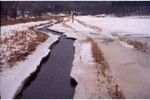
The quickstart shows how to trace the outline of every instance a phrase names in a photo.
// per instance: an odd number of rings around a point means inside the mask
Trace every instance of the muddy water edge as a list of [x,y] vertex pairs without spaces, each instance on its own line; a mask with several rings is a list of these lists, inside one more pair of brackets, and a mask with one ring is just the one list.
[[76,82],[70,77],[71,67],[72,69],[72,64],[74,57],[74,49],[73,45],[74,41],[73,39],[68,39],[60,33],[55,32],[50,30],[48,30],[48,26],[46,26],[39,30],[46,32],[50,32],[55,35],[59,35],[60,36],[59,41],[51,46],[51,51],[48,55],[47,57],[43,58],[40,65],[39,65],[37,70],[28,78],[22,90],[16,97],[16,98],[27,99],[69,99],[73,98],[75,91]]

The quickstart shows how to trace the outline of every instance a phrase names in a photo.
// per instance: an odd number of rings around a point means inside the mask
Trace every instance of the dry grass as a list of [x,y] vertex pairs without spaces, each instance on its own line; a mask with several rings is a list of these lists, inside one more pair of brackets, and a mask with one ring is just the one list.
[[32,30],[37,34],[37,38],[36,36],[35,40],[32,40],[30,43],[29,41],[28,50],[30,52],[36,51],[35,50],[38,44],[43,42],[49,37],[47,35],[39,31],[35,30]]
[[24,18],[13,20],[14,19],[9,19],[7,20],[1,19],[1,25],[0,23],[1,26],[8,25],[12,25],[20,23],[24,23],[34,21],[41,21],[50,20],[54,19],[58,21],[62,21],[63,19],[63,17],[59,16],[46,16],[42,17],[30,18]]
[[45,20],[41,17],[37,17],[39,18],[26,18],[22,19],[24,18],[13,20],[12,19],[4,20],[2,18],[1,22],[1,26],[8,25],[12,25],[20,23],[24,23],[33,21],[37,21],[42,20],[40,21]]
[[[102,52],[95,41],[90,37],[88,37],[86,41],[89,42],[91,42],[92,46],[91,48],[92,50],[92,54],[94,58],[96,63],[97,63],[96,66],[97,70],[98,68],[97,75],[97,81],[101,83],[99,84],[104,84],[106,85],[105,89],[107,87],[109,95],[114,99],[121,99],[125,98],[125,97],[122,90],[120,88],[118,84],[114,85],[116,84],[112,82],[113,77],[112,77],[109,66],[107,62],[104,57],[103,53]],[[100,77],[101,75],[106,79],[104,80],[101,81]]]
[[[33,29],[37,26],[32,27],[34,26],[30,27],[29,26],[28,30],[22,31],[12,31],[15,35],[12,36],[8,38],[3,39],[0,39],[0,45],[5,45],[5,47],[2,47],[2,50],[0,50],[0,71],[3,66],[4,68],[2,61],[3,58],[5,58],[5,62],[6,62],[11,66],[9,67],[13,67],[15,63],[19,62],[20,61],[25,60],[27,56],[33,52],[39,44],[45,41],[48,37],[49,36],[44,33],[43,33],[40,31]],[[63,21],[63,17],[57,16],[48,16],[46,17],[30,18],[14,20],[3,20],[1,23],[1,25],[11,25],[19,23],[23,23],[32,21],[47,20],[51,20],[47,23],[41,24],[42,25],[47,24],[51,24],[53,22],[52,19],[55,19],[57,22],[58,23]],[[10,54],[8,55],[5,54],[8,52],[10,52]]]
[[35,41],[37,40],[34,40],[30,42],[27,48],[28,48],[28,51],[31,52],[35,51],[36,47],[38,44],[39,43]]
[[82,21],[75,19],[75,20],[84,26],[92,29],[96,31],[97,32],[101,32],[102,30],[102,29],[96,26],[90,25]]
[[147,42],[143,43],[139,41],[135,40],[128,40],[127,43],[134,46],[135,49],[136,47],[136,49],[146,53],[147,52],[149,51],[149,46],[148,48]]
[[44,42],[48,37],[49,36],[41,32],[36,30],[37,31],[35,31],[37,35],[36,40],[40,42]]
[[62,25],[63,27],[71,29],[71,30],[76,31],[75,29],[63,22]]
[[109,94],[111,95],[112,99],[125,99],[125,97],[123,93],[120,89],[118,84],[116,84],[116,85],[110,88],[109,89]]
[[30,54],[27,52],[23,52],[25,53],[17,51],[16,51],[12,53],[11,53],[9,57],[8,62],[11,66],[9,67],[13,67],[13,66],[15,63],[26,59],[26,56]]
[[105,77],[106,75],[106,69],[108,68],[106,63],[105,60],[104,56],[103,55],[96,42],[95,43],[93,39],[89,37],[88,39],[87,37],[87,41],[92,43],[92,54],[94,58],[96,63],[100,64],[101,65],[100,69],[101,67],[101,72]]
[[62,22],[63,21],[63,17],[61,16],[44,16],[43,19],[46,20],[50,20],[54,19],[58,21],[58,22]]
[[147,44],[147,42],[143,43],[137,40],[132,40],[124,36],[121,36],[117,33],[112,33],[112,36],[118,37],[118,39],[127,43],[134,46],[134,48],[138,50],[146,53],[150,51],[150,49]]
[[[4,68],[4,65],[1,60],[5,58],[5,62],[9,64],[10,66],[8,67],[13,67],[15,63],[19,62],[20,61],[25,60],[27,56],[33,52],[39,44],[45,41],[48,37],[48,36],[40,31],[36,30],[34,30],[34,27],[38,27],[36,26],[32,27],[29,27],[28,30],[24,31],[12,31],[15,35],[12,36],[8,38],[3,39],[0,39],[0,46],[3,45],[7,46],[5,47],[0,49],[0,72],[3,66]],[[1,26],[4,25],[11,25],[15,24],[29,22],[34,21],[38,21],[51,20],[47,23],[41,24],[40,25],[50,24],[54,21],[52,19],[56,20],[57,22],[58,23],[63,21],[63,17],[57,16],[45,16],[47,17],[30,18],[23,19],[11,20],[1,20]],[[10,52],[10,54],[8,55],[5,54],[8,52]]]
[[[36,47],[41,43],[45,41],[48,37],[49,36],[37,30],[34,30],[34,27],[30,27],[28,30],[24,31],[20,31],[15,33],[15,35],[10,37],[11,38],[5,38],[3,41],[2,39],[0,43],[2,46],[2,44],[7,46],[7,48],[3,50],[0,50],[0,53],[3,55],[1,56],[6,58],[6,62],[11,66],[9,67],[13,67],[13,66],[15,63],[26,59],[26,57],[34,51],[35,51]],[[4,54],[8,52],[10,52],[9,56]],[[0,61],[1,63],[1,58]],[[2,68],[1,66],[0,69]],[[3,64],[2,65],[3,67]]]

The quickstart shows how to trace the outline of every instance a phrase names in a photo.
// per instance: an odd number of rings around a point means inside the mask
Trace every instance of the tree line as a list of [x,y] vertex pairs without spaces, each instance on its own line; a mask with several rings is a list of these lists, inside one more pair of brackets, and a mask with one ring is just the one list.
[[82,15],[87,15],[106,14],[112,14],[116,16],[120,16],[139,15],[150,15],[150,2],[148,1],[1,1],[1,18],[6,19],[11,18],[15,19],[20,16],[23,17],[27,16],[25,15],[32,16],[36,16],[34,17],[46,15],[49,13],[57,14],[60,13],[70,14],[71,11],[74,11]]

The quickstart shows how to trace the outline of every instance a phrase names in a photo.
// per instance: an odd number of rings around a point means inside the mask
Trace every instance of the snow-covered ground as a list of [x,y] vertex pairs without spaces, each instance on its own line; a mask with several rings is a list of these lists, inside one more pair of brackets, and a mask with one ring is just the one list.
[[[13,61],[14,63],[17,58],[18,60],[22,57],[20,56],[19,55],[19,54],[23,56],[23,55],[27,55],[31,53],[32,50],[29,50],[29,48],[33,48],[33,42],[36,44],[40,43],[40,42],[37,38],[41,36],[41,35],[35,32],[34,30],[28,29],[29,27],[38,25],[43,24],[48,22],[50,21],[40,21],[38,22],[31,22],[19,24],[11,25],[2,26],[0,27],[1,29],[0,46],[0,70],[3,69],[4,69],[8,66],[9,67],[7,63],[9,62],[10,65],[10,62],[12,67],[13,65]],[[48,36],[42,36],[45,38]],[[16,59],[13,58],[17,57],[16,58]],[[34,42],[35,40],[36,42]],[[2,68],[1,66],[2,64]]]
[[36,52],[35,50],[31,55],[29,55],[25,61],[22,61],[13,66],[10,70],[10,68],[6,70],[1,72],[0,75],[0,81],[1,79],[0,90],[1,98],[4,99],[4,98],[7,99],[14,98],[19,91],[23,85],[25,79],[31,75],[29,74],[32,74],[35,70],[36,72],[37,67],[40,63],[40,61],[41,61],[43,57],[47,56],[50,51],[49,46],[54,43],[54,42],[58,40],[58,36],[52,35],[51,33],[47,33],[50,37],[43,43],[36,48]]
[[[75,53],[74,57],[73,66],[71,71],[71,75],[70,76],[76,80],[78,84],[76,87],[75,92],[74,98],[77,99],[83,99],[98,98],[100,94],[98,90],[99,90],[99,87],[96,86],[98,85],[97,78],[97,69],[95,67],[94,58],[92,56],[91,43],[89,42],[83,41],[81,42],[80,40],[76,40],[74,44],[75,48]],[[91,94],[92,92],[93,96],[92,98]],[[96,87],[97,89],[95,92]]]
[[150,74],[150,63],[149,58],[150,60],[150,54],[148,54],[142,53],[136,50],[129,46],[126,47],[126,44],[122,44],[119,40],[114,40],[110,42],[103,40],[99,40],[97,39],[98,44],[99,42],[99,47],[100,47],[104,55],[104,56],[108,63],[112,72],[112,76],[116,79],[119,85],[122,89],[125,96],[125,98],[139,99],[143,99],[150,98],[150,92],[149,94],[150,88],[150,80],[149,82]]
[[16,35],[14,34],[18,31],[23,31],[28,29],[29,27],[42,24],[49,22],[50,21],[39,21],[37,22],[31,22],[18,24],[12,25],[1,26],[0,29],[1,29],[1,33],[0,37],[1,39],[5,39],[7,37],[8,38],[13,35]]
[[[60,23],[54,25],[48,28],[56,31],[61,32],[69,38],[74,38],[76,39],[74,44],[75,50],[73,65],[71,73],[71,77],[73,77],[78,83],[76,87],[74,99],[75,98],[125,98],[141,98],[150,98],[150,83],[149,79],[150,73],[149,63],[150,55],[137,51],[133,46],[126,43],[113,36],[112,37],[112,33],[116,33],[120,35],[136,35],[145,37],[150,36],[149,25],[150,27],[150,19],[136,18],[118,18],[108,17],[100,18],[89,16],[79,16],[74,18],[82,21],[85,25],[78,22],[76,19],[73,24],[71,20]],[[47,55],[49,51],[48,46],[58,39],[58,37],[48,33],[49,37],[43,44],[39,45],[35,52],[31,55],[23,62],[18,63],[12,70],[7,70],[0,73],[1,84],[0,85],[0,93],[2,98],[10,98],[14,97],[17,91],[22,86],[23,78],[27,77],[34,71],[35,71],[37,66],[42,58]],[[102,75],[101,71],[102,64],[98,65],[100,67],[98,68],[93,55],[92,43],[86,41],[88,37],[92,37],[93,41],[97,44],[102,53],[105,60],[103,63],[107,63],[106,67],[110,67],[106,69],[106,76]],[[27,65],[32,65],[32,62],[33,58],[38,60],[33,65],[33,69]],[[96,31],[93,27],[85,26],[88,25],[98,27],[102,31]],[[3,38],[11,36],[9,35],[3,35]],[[18,80],[13,82],[13,79]],[[3,34],[5,33],[3,29]]]
[[[40,43],[32,53],[26,57],[26,59],[19,62],[15,63],[13,67],[5,67],[0,73],[0,95],[2,99],[9,99],[14,98],[21,89],[23,85],[25,80],[36,70],[42,59],[43,58],[48,55],[48,54],[51,50],[49,49],[50,45],[51,45],[58,40],[58,36],[54,35],[50,33],[44,33],[48,35],[48,39],[42,43]],[[7,36],[8,40],[11,36],[18,34],[20,34],[12,31],[24,31],[28,30],[29,27],[33,26],[38,25],[49,22],[50,21],[43,21],[41,22],[33,22],[21,24],[12,25],[4,26],[1,27],[2,32],[1,33],[2,37],[0,38],[5,39]],[[32,34],[31,34],[30,33],[26,35],[32,35],[34,35],[29,37],[32,39],[36,38],[34,37],[36,33]],[[9,49],[8,52],[2,52],[8,54],[9,53]],[[14,48],[16,48],[20,45],[16,45],[16,47]],[[5,48],[1,48],[0,50],[4,49]],[[2,44],[5,45],[7,46],[7,44]],[[21,50],[19,47],[18,49]],[[19,51],[21,52],[23,51]],[[4,64],[6,64],[5,62]]]
[[57,24],[49,28],[49,29],[58,31],[59,32],[63,32],[65,36],[66,35],[68,37],[72,38],[76,38],[80,37],[81,38],[89,35],[93,33],[95,33],[97,32],[92,29],[88,29],[90,28],[85,27],[77,22],[78,21],[74,21],[74,22],[73,24],[71,20],[69,21],[68,21],[64,23]]
[[80,16],[76,18],[91,25],[94,25],[103,29],[103,31],[107,31],[103,34],[110,34],[114,32],[116,32],[120,35],[135,35],[150,36],[150,27],[149,29],[150,23],[150,19],[146,19],[140,18],[136,19],[133,17],[127,17],[129,18],[124,17],[120,18],[117,17],[113,18],[115,17],[106,18],[108,17],[104,18],[98,18],[90,16]]
[[[84,25],[75,20],[74,23],[70,21],[63,23],[57,24],[49,28],[50,29],[61,32],[69,37],[76,38],[76,40],[74,44],[75,50],[73,65],[71,73],[71,77],[73,77],[78,83],[76,87],[75,92],[74,98],[131,98],[150,98],[150,92],[149,94],[150,86],[147,84],[150,84],[149,78],[150,74],[150,70],[149,66],[150,64],[148,60],[150,59],[150,55],[137,51],[133,46],[126,43],[113,36],[112,37],[112,33],[116,33],[120,35],[129,35],[147,38],[150,34],[150,28],[149,30],[150,23],[150,19],[146,18],[139,18],[130,17],[118,18],[108,17],[100,18],[89,16],[79,16],[75,18],[85,23],[87,23]],[[108,71],[109,77],[104,77],[100,74],[98,77],[96,73],[98,70],[95,65],[96,65],[93,59],[92,52],[91,48],[92,44],[86,42],[87,37],[92,37],[94,41],[98,44],[98,46],[101,50],[106,61],[108,63],[109,69],[105,69]],[[87,27],[86,24],[94,26],[98,27],[103,30],[99,32],[89,27]],[[112,84],[109,84],[110,80],[112,81]],[[149,38],[146,40],[150,42]],[[94,32],[96,34],[90,34]]]

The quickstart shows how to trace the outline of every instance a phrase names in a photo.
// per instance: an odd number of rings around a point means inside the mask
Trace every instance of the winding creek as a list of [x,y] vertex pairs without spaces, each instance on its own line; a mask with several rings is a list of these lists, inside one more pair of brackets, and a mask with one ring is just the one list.
[[32,74],[31,77],[29,77],[24,86],[22,90],[16,97],[16,98],[29,99],[69,99],[73,98],[75,90],[75,86],[76,84],[74,80],[72,78],[71,80],[70,74],[74,57],[74,48],[73,46],[74,40],[70,39],[67,39],[66,37],[59,33],[48,30],[48,26],[43,27],[45,28],[40,29],[41,31],[50,32],[55,35],[59,35],[60,37],[58,43],[56,43],[54,44],[52,49],[48,56],[43,59],[38,67],[37,71]]

